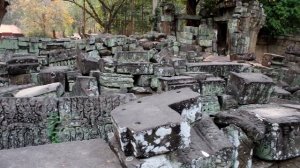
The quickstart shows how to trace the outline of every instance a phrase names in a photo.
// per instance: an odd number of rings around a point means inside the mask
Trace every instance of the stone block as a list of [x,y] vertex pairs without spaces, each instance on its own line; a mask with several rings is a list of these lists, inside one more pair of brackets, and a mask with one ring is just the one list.
[[139,75],[137,81],[137,86],[144,87],[150,87],[151,85],[151,80],[153,77],[153,75]]
[[46,85],[31,87],[32,88],[23,89],[19,91],[15,94],[14,93],[14,97],[20,98],[23,97],[45,97],[43,96],[50,97],[61,97],[64,93],[65,89],[63,85],[60,83],[53,83],[51,84]]
[[218,97],[216,96],[202,96],[201,99],[202,106],[201,108],[201,112],[204,114],[211,115],[215,115],[221,111],[220,106],[218,99]]
[[114,47],[120,45],[118,46],[122,46],[122,45],[126,44],[126,36],[122,36],[121,35],[117,36],[114,36],[108,37],[104,40],[104,44],[108,47]]
[[50,143],[49,133],[54,125],[50,122],[51,118],[58,115],[57,100],[50,98],[12,98],[3,98],[3,96],[0,100],[1,107],[0,108],[1,121],[0,126],[0,149],[20,148],[21,147],[41,145]]
[[116,67],[112,57],[104,57],[106,58],[101,58],[99,61],[99,68],[101,72],[106,73],[114,73],[115,71],[115,69]]
[[189,87],[194,91],[199,93],[200,88],[198,83],[197,80],[192,77],[188,76],[175,76],[171,77],[160,77],[158,78],[158,82],[157,87],[158,85],[158,91],[166,91],[178,89],[186,87]]
[[238,108],[239,104],[238,106],[238,103],[232,95],[227,95],[223,94],[223,95],[218,96],[220,104],[222,110],[228,110],[234,108]]
[[198,39],[198,45],[202,46],[203,47],[212,47],[213,41],[212,40],[208,40]]
[[114,60],[119,64],[125,63],[140,62],[149,62],[150,60],[150,56],[152,56],[148,53],[150,52],[134,51],[125,51],[121,52],[117,52],[114,57]]
[[154,74],[155,76],[168,77],[175,76],[175,71],[174,67],[169,66],[155,65],[154,64],[153,72],[154,70]]
[[201,63],[187,63],[187,71],[194,72],[206,72],[212,74],[217,77],[228,78],[230,72],[248,72],[250,67],[250,65],[246,64],[230,62],[205,62]]
[[201,95],[205,96],[214,95],[216,96],[225,93],[225,86],[226,84],[224,79],[217,77],[210,77],[203,80],[201,80],[199,81],[200,85],[200,89]]
[[184,32],[190,32],[191,33],[195,36],[199,35],[198,34],[198,29],[199,31],[198,27],[188,26],[184,26]]
[[113,131],[112,128],[111,114],[110,114],[112,110],[121,105],[130,101],[129,95],[119,94],[91,97],[82,96],[78,97],[67,97],[59,99],[59,108],[60,118],[59,131],[57,134],[58,141],[60,142],[77,141],[93,139],[99,138],[106,139],[108,133]]
[[97,81],[95,77],[83,76],[77,76],[75,83],[72,89],[71,95],[74,96],[99,96],[99,90]]
[[262,74],[258,73],[236,73],[232,72],[229,78],[228,85],[228,90],[235,98],[238,102],[240,104],[263,104],[268,103],[271,95],[274,90],[274,84],[272,79]]
[[80,71],[83,75],[89,75],[89,74],[91,70],[95,70],[99,69],[99,65],[98,62],[100,58],[99,56],[95,56],[88,54],[81,53],[77,55],[77,64]]
[[299,105],[298,108],[294,105],[277,105],[273,104],[271,105],[252,105],[244,107],[238,110],[227,112],[223,112],[216,115],[215,122],[219,125],[234,124],[242,129],[246,133],[249,138],[255,142],[254,152],[254,156],[264,160],[285,160],[297,157],[300,155],[299,144],[299,122],[300,120]]
[[38,60],[36,56],[24,55],[14,55],[6,62],[7,68],[7,70],[8,74],[12,75],[16,75],[29,73],[32,71],[36,71],[38,66],[39,66]]
[[112,73],[101,73],[100,76],[99,80],[101,85],[104,86],[108,87],[121,88],[130,88],[134,87],[134,83],[133,76],[131,75],[118,74]]
[[16,39],[1,39],[0,42],[0,49],[13,50],[17,50],[19,48],[18,45],[18,40]]
[[173,153],[177,153],[171,156],[171,160],[176,160],[182,164],[186,167],[208,168],[209,167],[231,167],[232,163],[233,150],[233,146],[227,138],[225,134],[221,131],[207,115],[203,115],[202,119],[194,123],[191,129],[191,142],[189,150],[179,150]]
[[38,80],[40,84],[44,85],[53,83],[58,82],[60,82],[66,89],[67,84],[66,75],[68,70],[69,72],[70,68],[65,66],[55,66],[53,67],[49,67],[42,70],[40,72],[38,76]]
[[9,79],[0,77],[0,88],[3,87],[7,87],[9,84]]
[[230,125],[226,127],[222,129],[222,130],[228,138],[231,143],[234,147],[233,154],[233,158],[232,167],[243,167],[248,168],[252,167],[252,160],[253,156],[254,142],[249,138],[247,136],[242,129],[234,125]]
[[[190,121],[193,122],[201,118],[201,113],[198,113],[198,110],[201,106],[198,99],[200,95],[187,88],[184,89],[167,92],[157,95],[142,98],[136,101],[134,101],[116,108],[111,114],[114,127],[114,131],[117,138],[120,143],[122,151],[128,156],[134,155],[136,157],[143,158],[165,153],[176,150],[176,149],[188,147],[190,143],[190,125],[186,122]],[[155,120],[150,120],[155,116],[161,116]]]
[[193,40],[194,35],[192,34],[194,33],[188,32],[180,32],[180,37],[183,39],[189,40]]
[[153,64],[149,62],[141,62],[139,63],[128,63],[118,64],[117,67],[117,73],[125,74],[140,75],[149,75],[153,74]]
[[107,49],[103,49],[99,51],[99,55],[102,57],[107,56],[111,56],[112,55],[112,51],[111,51]]
[[11,86],[12,85],[23,85],[33,83],[31,79],[31,74],[21,74],[19,75],[9,76]]

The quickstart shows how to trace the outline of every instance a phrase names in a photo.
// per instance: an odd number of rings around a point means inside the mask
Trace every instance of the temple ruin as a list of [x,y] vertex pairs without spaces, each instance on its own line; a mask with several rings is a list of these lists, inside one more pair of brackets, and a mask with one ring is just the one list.
[[[0,38],[0,168],[14,167],[13,168],[88,167],[163,168],[215,168],[219,167],[236,168],[261,168],[286,167],[295,168],[299,167],[300,157],[300,43],[287,47],[284,55],[268,53],[256,58],[255,53],[258,33],[265,21],[266,16],[261,5],[255,0],[237,1],[222,1],[218,6],[218,16],[213,18],[193,17],[176,13],[174,5],[166,3],[158,6],[155,16],[161,18],[154,24],[155,30],[142,35],[119,35],[103,34],[91,35],[87,38],[77,40],[69,38],[57,39],[30,37]],[[185,20],[199,20],[199,27],[184,25]],[[0,11],[8,4],[0,1]]]

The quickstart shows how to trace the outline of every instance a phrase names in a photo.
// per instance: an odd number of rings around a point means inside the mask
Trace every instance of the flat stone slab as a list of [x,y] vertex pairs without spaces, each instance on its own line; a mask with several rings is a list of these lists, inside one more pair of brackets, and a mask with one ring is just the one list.
[[140,62],[149,62],[150,60],[150,54],[147,52],[137,51],[139,52],[135,51],[123,51],[121,52],[117,52],[114,57],[115,61],[119,64],[119,63],[123,63]]
[[149,62],[134,62],[132,63],[126,63],[118,64],[116,69],[117,73],[125,74],[140,75],[149,75],[153,74],[153,64]]
[[3,168],[121,168],[119,161],[106,143],[102,140],[97,139],[97,140],[82,141],[72,142],[57,144],[44,145],[33,147],[29,147],[21,148],[17,149],[5,150],[0,151],[0,167]]
[[246,64],[230,62],[204,62],[202,63],[187,63],[187,71],[194,72],[207,72],[212,74],[217,77],[229,77],[227,76],[231,73],[229,72],[242,72],[247,71],[250,67],[250,65]]
[[172,151],[182,147],[187,147],[189,144],[190,127],[187,122],[193,122],[201,118],[201,110],[200,112],[201,105],[199,101],[199,94],[194,92],[188,88],[176,90],[167,92],[157,95],[142,98],[119,107],[111,112],[115,133],[119,139],[122,149],[127,156],[133,155],[136,157],[147,157]]
[[159,77],[158,90],[161,91],[166,91],[178,89],[182,88],[187,87],[191,88],[193,91],[196,91],[200,93],[200,90],[198,81],[194,78],[190,76],[175,76],[171,77]]
[[122,74],[110,73],[101,73],[99,79],[100,83],[102,86],[118,88],[130,88],[134,87],[134,83],[133,76],[131,75]]

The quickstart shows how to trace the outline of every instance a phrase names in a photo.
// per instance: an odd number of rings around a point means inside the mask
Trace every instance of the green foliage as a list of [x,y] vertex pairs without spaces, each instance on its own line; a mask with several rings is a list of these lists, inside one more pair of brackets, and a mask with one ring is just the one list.
[[265,12],[267,16],[265,30],[272,35],[280,35],[295,34],[300,32],[300,1],[298,0],[261,0],[261,2],[264,6]]
[[58,137],[57,133],[58,135],[58,126],[60,123],[60,118],[58,113],[52,113],[48,118],[48,128],[47,126],[48,132],[48,136],[51,142],[54,143],[59,143]]

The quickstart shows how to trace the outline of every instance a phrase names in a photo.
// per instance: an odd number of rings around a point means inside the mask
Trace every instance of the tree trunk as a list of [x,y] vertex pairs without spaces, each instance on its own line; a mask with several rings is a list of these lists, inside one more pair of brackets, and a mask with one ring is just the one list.
[[8,2],[4,0],[0,0],[0,25],[1,23],[3,18],[7,11],[6,12],[6,7],[10,4]]
[[155,11],[158,5],[158,1],[160,0],[153,0],[152,3],[153,4],[152,8],[153,6],[152,10],[152,14],[155,15]]

